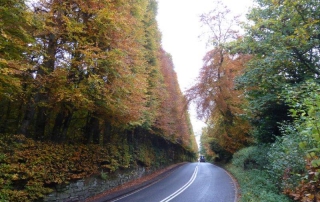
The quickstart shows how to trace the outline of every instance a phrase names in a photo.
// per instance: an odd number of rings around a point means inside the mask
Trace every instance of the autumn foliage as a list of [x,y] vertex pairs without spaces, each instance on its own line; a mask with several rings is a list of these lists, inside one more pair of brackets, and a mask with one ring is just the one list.
[[[188,134],[192,133],[192,129],[188,118],[188,114],[185,112],[186,102],[180,90],[179,85],[177,81],[177,76],[173,68],[174,66],[172,62],[171,56],[162,50],[160,53],[161,55],[161,71],[164,76],[165,92],[169,92],[162,95],[162,101],[160,107],[160,116],[157,120],[157,126],[163,131],[167,138],[174,138],[173,142],[174,141],[180,143],[178,144],[187,145],[191,142]],[[171,135],[176,133],[176,136]],[[180,124],[174,124],[178,122]]]
[[196,150],[196,145],[183,97],[180,91],[171,58],[161,47],[161,39],[156,20],[157,2],[153,0],[136,0],[128,2],[124,0],[108,1],[92,0],[88,1],[80,0],[71,1],[53,0],[47,1],[43,0],[28,2],[17,0],[4,0],[0,7],[0,105],[1,111],[0,118],[1,150],[0,198],[25,201],[43,197],[52,186],[88,176],[101,171],[113,172],[118,169],[138,165],[159,167],[175,162],[193,158]]
[[[197,85],[193,86],[188,92],[189,99],[196,101],[200,117],[205,118],[209,124],[206,135],[212,138],[214,142],[218,143],[222,148],[228,152],[233,153],[246,145],[251,141],[248,134],[250,127],[249,123],[242,117],[243,111],[242,106],[246,104],[241,90],[235,89],[235,79],[237,75],[239,75],[244,68],[245,63],[250,59],[250,56],[240,55],[219,54],[219,50],[209,51],[204,59],[204,65],[200,72],[199,79]],[[221,65],[216,61],[222,61]]]
[[244,114],[243,107],[246,103],[242,90],[236,89],[235,81],[237,76],[242,74],[246,64],[252,57],[248,54],[231,54],[226,45],[226,43],[239,38],[238,31],[234,28],[239,22],[237,17],[230,17],[230,10],[223,6],[222,2],[218,2],[215,8],[210,13],[201,15],[201,21],[208,31],[206,34],[209,38],[209,43],[213,45],[212,50],[208,51],[203,60],[203,66],[200,71],[196,84],[187,91],[187,97],[190,103],[192,101],[196,104],[199,117],[205,120],[208,126],[204,129],[203,134],[206,138],[208,142],[202,144],[206,145],[209,144],[211,149],[221,158],[225,158],[222,153],[228,153],[229,160],[232,154],[247,145],[252,141],[249,136],[250,124],[242,115]]

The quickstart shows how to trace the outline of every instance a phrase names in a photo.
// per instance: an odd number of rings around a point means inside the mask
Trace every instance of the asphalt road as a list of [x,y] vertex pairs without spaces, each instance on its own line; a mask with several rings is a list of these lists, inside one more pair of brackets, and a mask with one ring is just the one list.
[[170,202],[168,201],[175,202],[236,202],[236,187],[231,177],[221,168],[209,163],[201,163],[188,163],[178,168],[165,178],[151,185],[113,200],[113,202]]

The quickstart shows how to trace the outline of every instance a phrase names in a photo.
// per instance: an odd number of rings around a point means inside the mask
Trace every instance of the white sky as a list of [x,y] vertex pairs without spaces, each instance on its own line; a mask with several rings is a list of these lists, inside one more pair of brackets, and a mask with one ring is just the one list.
[[[214,0],[158,0],[158,14],[157,19],[160,30],[162,34],[162,48],[172,55],[173,61],[178,77],[180,87],[183,92],[194,84],[195,80],[198,75],[199,70],[202,66],[202,59],[206,52],[206,43],[207,39],[200,39],[199,37],[202,33],[200,19],[200,15],[214,9]],[[236,14],[245,14],[249,7],[252,6],[252,0],[223,0],[224,4],[228,6],[229,9]],[[196,135],[200,135],[201,129],[205,124],[197,119],[195,110],[190,110],[191,120],[195,134]],[[199,136],[197,136],[197,141],[199,141]]]

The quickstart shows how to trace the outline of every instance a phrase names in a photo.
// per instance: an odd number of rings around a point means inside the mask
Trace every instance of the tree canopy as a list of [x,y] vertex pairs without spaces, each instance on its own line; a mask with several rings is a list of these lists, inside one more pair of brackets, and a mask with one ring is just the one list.
[[[239,37],[236,27],[239,22],[237,17],[232,17],[230,10],[219,1],[216,5],[215,9],[208,13],[201,16],[201,22],[208,28],[209,44],[213,45],[212,49],[205,56],[203,60],[204,64],[201,70],[196,84],[187,91],[187,96],[190,101],[194,101],[197,105],[199,117],[205,119],[208,125],[205,135],[210,136],[211,148],[217,155],[222,155],[221,151],[228,153],[230,158],[231,154],[247,145],[251,141],[248,135],[250,126],[248,122],[241,116],[244,112],[241,106],[246,104],[241,90],[236,89],[234,81],[237,76],[241,74],[247,62],[251,56],[247,54],[231,54],[226,45]],[[238,129],[241,125],[241,130]]]
[[[2,132],[18,132],[33,138],[60,142],[72,138],[73,140],[98,143],[100,138],[99,134],[104,127],[111,125],[118,128],[130,130],[139,127],[152,131],[155,127],[174,131],[164,133],[170,136],[188,136],[192,133],[185,129],[186,133],[178,135],[175,128],[180,123],[184,125],[190,125],[186,119],[177,121],[177,117],[183,117],[187,114],[184,109],[177,109],[183,102],[171,60],[161,48],[161,39],[156,20],[157,2],[145,0],[128,2],[119,0],[113,2],[103,1],[61,1],[57,0],[47,1],[40,0],[26,5],[24,1],[8,1],[1,7],[2,11],[1,58],[1,107],[7,112],[2,115]],[[165,101],[177,106],[169,106],[170,113],[168,117],[162,114],[167,112],[161,111]],[[162,122],[171,122],[173,127],[158,125]],[[13,24],[17,25],[19,29],[13,28]],[[12,120],[7,124],[8,119]]]

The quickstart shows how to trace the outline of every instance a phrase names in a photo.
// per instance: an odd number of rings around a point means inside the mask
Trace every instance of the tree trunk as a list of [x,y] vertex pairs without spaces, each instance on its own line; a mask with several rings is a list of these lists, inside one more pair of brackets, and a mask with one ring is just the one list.
[[[46,52],[47,53],[42,67],[38,68],[36,78],[35,80],[41,83],[45,81],[45,77],[48,73],[46,72],[52,72],[54,69],[56,50],[57,52],[57,40],[54,34],[48,34],[48,44]],[[29,132],[28,132],[31,122],[34,120],[36,112],[36,107],[39,102],[48,100],[46,95],[42,95],[39,89],[32,89],[37,92],[32,99],[30,99],[23,119],[20,127],[19,132],[26,135],[26,136],[30,136]],[[38,107],[35,126],[35,138],[39,139],[44,135],[47,118],[46,113],[48,108],[44,107]]]
[[7,131],[8,127],[8,121],[11,111],[11,101],[8,101],[7,108],[5,113],[1,113],[0,121],[1,121],[0,129],[0,133],[5,133]]
[[84,139],[84,143],[88,143],[86,144],[92,143],[99,144],[100,131],[99,128],[99,120],[95,117],[96,113],[92,113],[90,117],[88,117],[89,121],[88,119],[85,129]]
[[103,146],[107,145],[107,144],[110,140],[109,136],[110,138],[112,128],[110,123],[107,121],[105,121],[104,124],[103,139]]
[[45,130],[47,122],[47,108],[45,107],[38,107],[37,113],[35,126],[34,137],[36,139],[40,139],[44,138],[45,134]]
[[61,127],[63,123],[64,116],[63,109],[61,109],[57,115],[55,119],[54,125],[51,133],[51,140],[55,142],[59,142],[61,138]]
[[64,141],[67,136],[68,131],[70,124],[72,120],[73,115],[73,111],[68,111],[68,113],[64,120],[62,127],[61,135],[62,137],[62,141]]
[[94,144],[99,144],[100,136],[100,128],[99,119],[95,118],[97,117],[93,117],[91,118],[91,122],[90,129],[91,127],[92,140]]
[[35,105],[33,101],[31,100],[30,99],[27,105],[26,110],[24,116],[18,131],[21,134],[25,135],[26,137],[30,137],[30,132],[29,127],[34,117],[35,113]]

